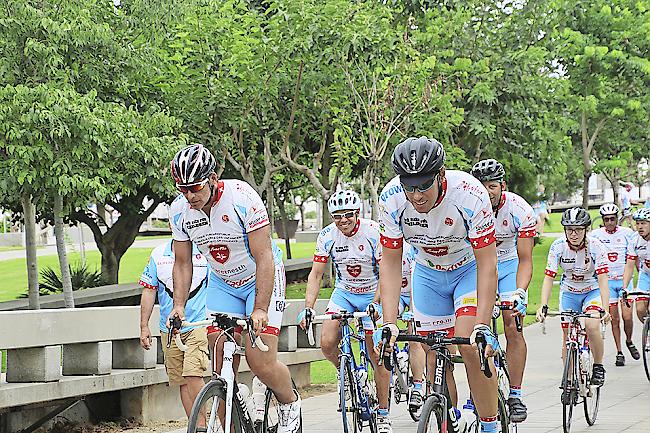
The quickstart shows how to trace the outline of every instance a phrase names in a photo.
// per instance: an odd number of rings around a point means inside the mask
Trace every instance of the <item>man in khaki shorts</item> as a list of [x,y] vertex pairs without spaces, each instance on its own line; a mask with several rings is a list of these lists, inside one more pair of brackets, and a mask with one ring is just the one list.
[[[172,271],[175,259],[171,240],[154,249],[138,284],[144,287],[141,299],[141,330],[140,339],[143,349],[150,350],[152,338],[148,324],[157,294],[160,307],[160,329],[165,365],[170,385],[180,385],[180,397],[188,418],[195,399],[204,384],[203,376],[208,368],[208,354],[207,331],[205,327],[181,329],[181,340],[188,347],[185,352],[181,351],[173,339],[170,347],[166,348],[167,338],[166,320],[170,313],[173,305],[173,292]],[[192,322],[206,319],[206,290],[208,278],[208,266],[205,257],[193,246],[192,258],[193,266],[193,276],[188,301],[186,307],[186,320]]]

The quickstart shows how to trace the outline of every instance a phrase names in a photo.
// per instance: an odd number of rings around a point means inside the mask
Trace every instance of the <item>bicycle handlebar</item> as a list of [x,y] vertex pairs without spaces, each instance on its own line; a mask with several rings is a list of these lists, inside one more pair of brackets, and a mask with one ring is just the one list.
[[[513,310],[517,305],[519,301],[515,300],[511,303],[506,301],[496,302],[493,311],[492,318],[497,319],[501,315],[499,311]],[[523,329],[521,317],[517,315],[515,318],[515,322],[516,328],[518,332],[522,332]]]
[[[251,340],[252,347],[257,347],[260,351],[265,352],[269,350],[268,346],[264,343],[260,336],[255,336],[252,324],[250,318],[243,319],[235,318],[222,314],[213,314],[213,319],[209,319],[195,322],[182,321],[182,327],[205,327],[213,325],[223,329],[233,328],[239,326],[248,331],[250,342]],[[183,351],[188,350],[186,345],[184,350],[180,345],[179,348]]]

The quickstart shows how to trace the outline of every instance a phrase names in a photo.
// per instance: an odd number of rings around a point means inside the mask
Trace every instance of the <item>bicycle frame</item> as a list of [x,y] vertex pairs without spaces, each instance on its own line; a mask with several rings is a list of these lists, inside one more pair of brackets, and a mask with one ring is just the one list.
[[589,372],[581,363],[582,347],[588,347],[589,341],[586,331],[580,320],[581,315],[571,316],[571,320],[569,323],[567,337],[565,344],[567,352],[566,356],[568,357],[571,350],[575,353],[575,365],[572,367],[577,370],[579,378],[579,387],[577,390],[582,397],[588,396],[591,392],[590,388],[587,384],[588,380],[587,376]]
[[[362,370],[368,371],[368,365],[370,361],[367,351],[364,334],[364,330],[361,323],[358,324],[359,331],[357,335],[352,330],[349,323],[349,319],[339,319],[342,336],[341,335],[340,352],[339,358],[342,363],[344,358],[347,358],[351,364],[353,375],[353,380],[357,381],[358,399],[361,411],[361,416],[362,420],[367,421],[371,419],[372,415],[372,411],[367,396],[361,390],[361,384],[358,382],[357,371]],[[352,349],[352,340],[356,340],[359,342],[361,362],[358,365]]]

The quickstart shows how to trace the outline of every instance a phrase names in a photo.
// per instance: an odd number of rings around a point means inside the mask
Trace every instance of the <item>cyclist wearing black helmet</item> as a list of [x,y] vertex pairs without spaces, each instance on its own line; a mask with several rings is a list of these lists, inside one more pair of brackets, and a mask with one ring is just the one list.
[[642,208],[633,213],[633,218],[636,224],[637,232],[632,244],[632,250],[628,256],[623,279],[624,287],[628,287],[632,280],[637,259],[639,262],[639,275],[636,291],[646,292],[649,296],[637,296],[635,300],[636,306],[637,316],[642,323],[648,310],[648,302],[650,298],[650,208]]
[[[443,147],[437,140],[421,137],[407,139],[395,148],[392,158],[392,164],[397,176],[386,185],[379,199],[381,239],[384,248],[380,268],[381,298],[384,310],[384,321],[395,337],[396,329],[395,322],[399,304],[402,249],[405,240],[414,248],[414,267],[412,277],[412,304],[419,332],[447,330],[461,337],[470,337],[474,342],[478,333],[484,335],[488,343],[488,356],[498,347],[498,342],[489,327],[497,286],[496,251],[494,222],[489,197],[481,183],[468,173],[444,169],[445,153]],[[477,352],[469,346],[461,346],[460,350],[464,360],[472,395],[480,417],[482,432],[496,432],[497,396],[495,376],[488,380],[481,372]]]
[[505,170],[502,164],[494,159],[488,159],[477,162],[472,168],[471,174],[484,184],[488,192],[494,214],[497,244],[498,274],[498,293],[501,302],[516,304],[513,313],[503,315],[504,329],[507,342],[507,350],[506,354],[510,373],[510,392],[508,399],[512,422],[523,422],[527,417],[527,409],[522,400],[522,384],[527,352],[526,343],[522,332],[517,331],[515,316],[525,317],[526,313],[528,287],[532,278],[533,266],[532,254],[537,223],[533,209],[522,197],[506,190]]
[[[279,418],[278,433],[294,433],[300,430],[300,397],[294,393],[289,369],[277,360],[277,345],[284,307],[285,279],[281,250],[271,241],[270,222],[265,206],[257,192],[248,183],[237,180],[220,180],[214,171],[216,163],[210,151],[201,145],[192,145],[180,150],[171,162],[171,171],[177,187],[181,193],[171,205],[170,212],[175,260],[173,271],[174,293],[174,306],[169,317],[179,316],[182,320],[192,277],[192,241],[207,259],[211,269],[205,302],[209,312],[251,317],[256,332],[269,347],[268,353],[253,349],[250,341],[246,341],[246,360],[252,372],[266,385],[273,390],[279,402]],[[217,338],[216,330],[208,328],[211,345]],[[218,351],[221,352],[224,339],[220,339]],[[237,372],[238,359],[234,368]]]
[[[605,380],[605,370],[602,364],[604,349],[604,344],[601,332],[600,320],[607,322],[612,318],[604,307],[609,305],[608,268],[608,249],[603,243],[587,234],[591,223],[591,217],[585,209],[577,207],[564,211],[561,221],[566,237],[555,240],[550,247],[541,296],[541,306],[537,312],[537,320],[544,321],[544,306],[547,307],[552,288],[553,281],[560,267],[564,270],[560,283],[559,311],[593,312],[594,319],[586,319],[585,326],[588,336],[590,349],[594,357],[592,384],[598,386],[603,385]],[[562,323],[564,341],[566,341],[569,323]],[[597,312],[604,312],[604,317],[600,319]],[[563,344],[563,359],[566,354],[566,348]]]

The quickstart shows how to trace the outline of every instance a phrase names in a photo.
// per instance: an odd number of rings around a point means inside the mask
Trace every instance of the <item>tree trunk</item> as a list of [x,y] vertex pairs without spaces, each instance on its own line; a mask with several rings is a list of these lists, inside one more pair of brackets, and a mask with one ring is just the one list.
[[65,308],[74,308],[74,302],[70,268],[66,251],[64,225],[63,220],[63,198],[61,194],[57,192],[54,197],[54,218],[56,245],[61,272]]
[[299,207],[301,222],[301,230],[304,231],[305,231],[305,207],[304,201],[303,203],[302,201]]
[[585,171],[583,177],[583,181],[582,202],[582,206],[584,209],[588,209],[589,201],[589,179],[591,174],[590,170],[589,172],[585,166]]
[[101,270],[102,276],[108,284],[118,284],[119,278],[119,273],[120,257],[117,256],[114,249],[102,248],[100,251],[102,255],[101,266]]
[[271,234],[272,237],[275,230],[274,223],[275,218],[274,217],[273,185],[270,181],[266,189],[267,207],[269,217]]
[[21,200],[25,229],[26,257],[28,280],[29,309],[40,309],[37,256],[36,247],[36,210],[29,192],[24,192],[21,196]]
[[376,221],[378,220],[378,196],[379,180],[376,175],[376,165],[375,161],[371,161],[369,165],[366,170],[366,184],[369,189],[371,208],[371,220]]
[[284,238],[285,246],[287,254],[287,259],[292,259],[291,247],[290,243],[290,239],[288,235],[287,218],[284,202],[279,195],[275,192],[275,199],[277,203],[280,214],[282,230],[284,234]]

